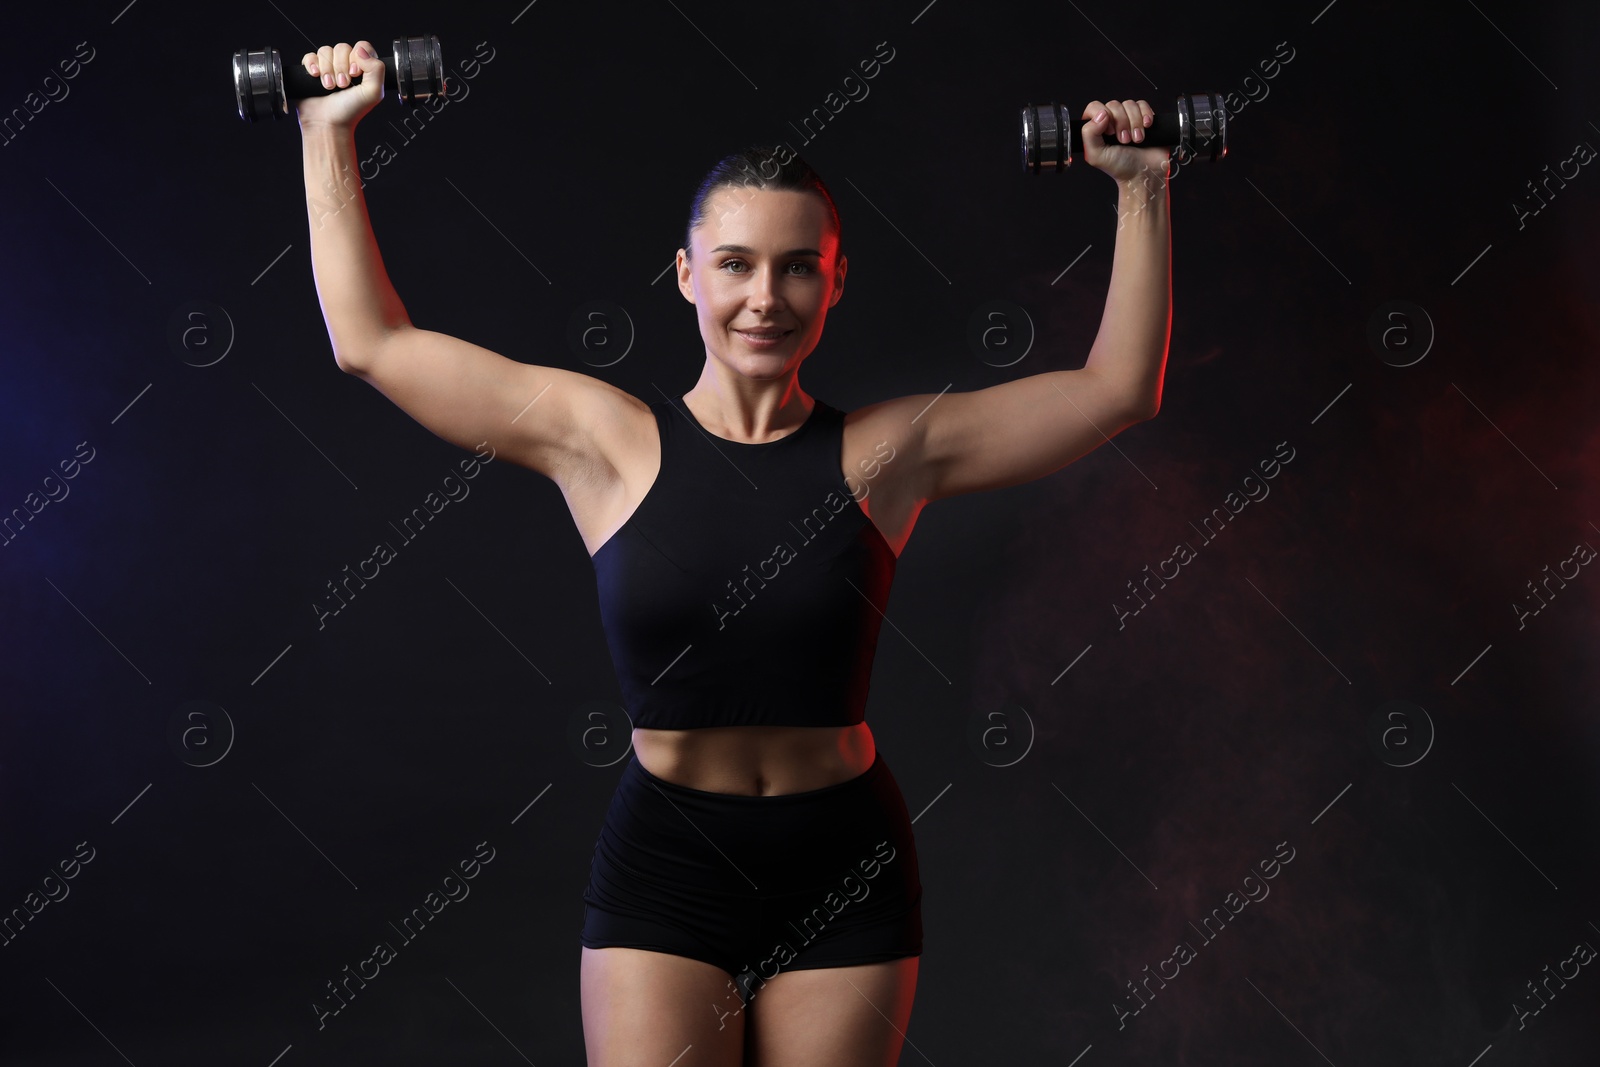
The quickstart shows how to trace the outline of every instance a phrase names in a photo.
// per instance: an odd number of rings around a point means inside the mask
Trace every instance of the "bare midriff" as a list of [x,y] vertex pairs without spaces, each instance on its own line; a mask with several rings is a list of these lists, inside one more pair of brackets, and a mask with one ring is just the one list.
[[874,738],[865,722],[848,727],[744,726],[683,729],[635,728],[631,733],[637,758],[644,769],[661,779],[698,790],[749,796],[768,796],[821,789],[860,776],[872,765],[875,755]]

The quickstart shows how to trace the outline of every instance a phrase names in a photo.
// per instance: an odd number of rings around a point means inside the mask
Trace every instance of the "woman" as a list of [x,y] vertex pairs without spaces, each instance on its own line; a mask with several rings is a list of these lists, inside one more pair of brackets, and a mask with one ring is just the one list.
[[[337,365],[371,383],[433,433],[466,449],[483,445],[559,484],[596,571],[606,636],[634,725],[632,750],[596,846],[582,932],[581,993],[589,1065],[876,1065],[897,1063],[911,1009],[923,936],[915,850],[905,803],[862,718],[872,657],[896,561],[924,504],[953,495],[1015,484],[1053,472],[1158,410],[1171,299],[1165,149],[1135,147],[1153,114],[1145,100],[1089,104],[1081,117],[1085,160],[1118,180],[1120,221],[1103,325],[1083,368],[1038,374],[973,392],[900,396],[845,414],[801,391],[797,375],[846,279],[837,212],[821,180],[790,153],[754,150],[723,160],[699,188],[677,264],[678,288],[695,307],[707,358],[698,381],[686,393],[641,399],[583,373],[516,362],[454,337],[414,327],[386,276],[355,177],[354,125],[381,98],[384,66],[367,41],[308,51],[301,63],[337,93],[299,102],[315,278]],[[1124,144],[1102,146],[1098,135],[1115,131]]]

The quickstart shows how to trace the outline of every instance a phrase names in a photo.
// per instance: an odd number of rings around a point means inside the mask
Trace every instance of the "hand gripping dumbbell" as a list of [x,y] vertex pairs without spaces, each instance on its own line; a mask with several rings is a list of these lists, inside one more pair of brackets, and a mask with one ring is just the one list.
[[[1179,95],[1173,110],[1155,111],[1151,126],[1145,128],[1143,141],[1137,146],[1174,146],[1173,161],[1182,165],[1204,154],[1214,163],[1226,155],[1227,115],[1220,97],[1212,92]],[[1027,105],[1022,108],[1022,160],[1024,168],[1036,173],[1043,167],[1064,169],[1073,162],[1073,118],[1058,103]],[[1111,145],[1121,144],[1115,136],[1102,134],[1103,143]]]
[[[257,50],[239,49],[233,55],[233,71],[236,99],[240,118],[248,122],[267,117],[282,118],[290,114],[289,102],[338,92],[339,88],[329,88],[299,65],[284,67],[277,49],[265,47]],[[386,64],[385,87],[396,94],[403,105],[410,106],[447,93],[440,42],[436,34],[394,38],[391,60]],[[359,75],[350,80],[354,83],[362,80]]]

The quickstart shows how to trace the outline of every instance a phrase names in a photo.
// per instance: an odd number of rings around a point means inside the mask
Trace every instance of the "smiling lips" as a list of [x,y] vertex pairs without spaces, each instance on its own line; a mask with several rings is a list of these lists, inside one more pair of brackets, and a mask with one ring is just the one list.
[[791,332],[790,330],[780,330],[772,328],[765,328],[758,330],[735,330],[750,346],[758,348],[772,347],[777,344]]

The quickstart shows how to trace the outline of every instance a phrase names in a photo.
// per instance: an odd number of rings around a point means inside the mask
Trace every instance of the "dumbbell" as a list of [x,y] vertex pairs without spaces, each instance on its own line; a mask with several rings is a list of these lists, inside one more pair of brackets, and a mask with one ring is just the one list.
[[[1227,115],[1220,96],[1213,93],[1184,94],[1178,97],[1175,107],[1169,111],[1155,111],[1151,126],[1144,128],[1144,140],[1129,145],[1174,147],[1173,160],[1181,165],[1203,154],[1209,154],[1210,162],[1218,161],[1226,155]],[[1021,114],[1022,136],[1022,162],[1025,169],[1038,173],[1043,166],[1060,170],[1073,162],[1073,141],[1074,119],[1058,103],[1024,105]],[[1121,145],[1114,135],[1102,134],[1103,144]]]
[[[241,119],[250,122],[270,116],[276,119],[290,115],[289,102],[338,92],[339,88],[326,88],[321,79],[308,73],[302,65],[283,66],[277,49],[265,47],[257,50],[239,49],[233,55],[233,73],[237,105]],[[394,38],[391,61],[386,64],[385,88],[395,94],[403,105],[409,106],[447,93],[440,42],[436,34]],[[354,83],[362,80],[359,75],[350,80]]]

